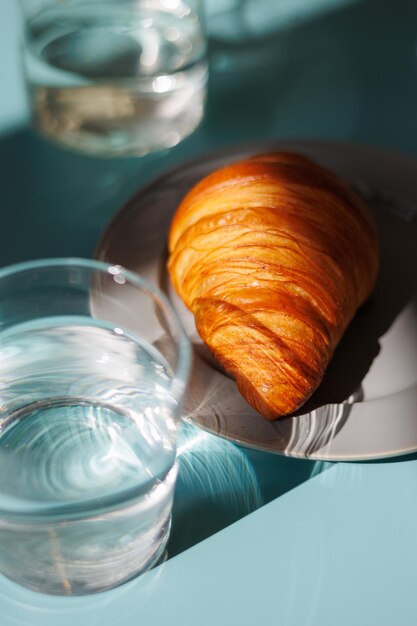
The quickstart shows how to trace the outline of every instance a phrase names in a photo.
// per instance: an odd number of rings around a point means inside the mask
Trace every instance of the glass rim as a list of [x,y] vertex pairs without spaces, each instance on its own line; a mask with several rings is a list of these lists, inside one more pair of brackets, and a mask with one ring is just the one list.
[[[48,259],[40,259],[16,263],[0,268],[0,282],[5,278],[20,274],[31,270],[44,269],[55,267],[61,267],[63,268],[73,266],[88,270],[95,270],[111,276],[122,274],[125,279],[132,285],[140,289],[148,291],[161,301],[168,311],[175,322],[176,328],[179,334],[179,355],[178,364],[175,368],[174,374],[174,378],[184,381],[186,380],[190,369],[189,363],[190,351],[189,341],[180,318],[168,298],[158,286],[135,272],[126,268],[120,264],[77,257],[56,257]],[[128,331],[131,335],[135,336],[135,331]],[[108,271],[112,268],[117,270],[117,272]]]
[[[51,268],[59,268],[63,269],[72,267],[87,270],[97,271],[105,275],[115,276],[115,272],[109,271],[117,268],[117,275],[122,275],[130,285],[147,292],[158,300],[169,313],[168,324],[174,323],[177,334],[176,340],[178,345],[178,362],[173,370],[173,378],[170,386],[172,391],[183,394],[191,366],[191,348],[180,318],[167,297],[157,285],[120,265],[106,262],[74,257],[57,257],[49,259],[40,259],[12,264],[0,269],[0,281],[33,270],[39,270]],[[75,500],[59,504],[41,503],[20,508],[6,508],[0,505],[0,519],[14,521],[22,523],[45,522],[49,519],[58,519],[84,518],[99,515],[106,510],[114,510],[119,506],[134,502],[141,494],[143,490],[143,485],[120,490],[100,498],[90,498],[83,500]],[[127,330],[133,338],[136,332]]]

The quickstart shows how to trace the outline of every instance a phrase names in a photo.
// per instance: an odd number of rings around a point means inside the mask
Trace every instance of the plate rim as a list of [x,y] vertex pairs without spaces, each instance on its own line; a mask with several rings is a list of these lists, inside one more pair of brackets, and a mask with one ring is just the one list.
[[139,187],[116,211],[107,223],[96,244],[93,254],[93,259],[104,260],[99,256],[111,231],[116,230],[127,218],[137,198],[150,190],[157,184],[192,166],[198,166],[214,159],[236,155],[257,150],[267,150],[282,149],[283,146],[296,147],[307,146],[337,149],[337,150],[352,149],[368,153],[372,152],[385,158],[401,160],[408,166],[413,167],[417,170],[417,158],[391,149],[364,143],[336,140],[325,140],[309,138],[284,139],[286,138],[265,141],[247,142],[240,142],[231,144],[218,149],[214,149],[198,154],[196,158],[190,157],[184,159],[181,163],[168,167],[161,172],[151,177],[144,185]]
[[[346,151],[351,154],[357,152],[374,157],[376,161],[396,161],[398,170],[403,167],[417,172],[417,159],[409,155],[382,147],[354,142],[296,138],[298,139],[277,139],[265,141],[248,142],[233,144],[199,154],[196,158],[188,157],[181,162],[158,173],[142,186],[138,188],[116,212],[109,221],[100,238],[94,252],[94,258],[105,261],[108,248],[117,238],[118,232],[136,209],[136,205],[140,198],[153,191],[156,186],[163,186],[166,181],[178,175],[186,174],[188,170],[194,170],[208,162],[224,159],[244,158],[245,154],[284,149],[301,151],[306,148],[311,150]],[[220,432],[197,423],[191,416],[183,416],[183,420],[240,446],[259,451],[300,459],[309,459],[313,461],[346,461],[350,462],[379,460],[408,455],[417,451],[417,443],[406,449],[388,449],[383,453],[322,454],[324,447],[313,453],[297,452],[288,453],[285,449],[280,449],[258,445],[239,437]],[[392,394],[398,396],[414,393],[417,398],[417,384]],[[332,403],[337,406],[344,403]],[[417,199],[417,183],[416,185],[416,201]],[[371,398],[367,403],[375,401]],[[377,188],[383,193],[383,188]]]

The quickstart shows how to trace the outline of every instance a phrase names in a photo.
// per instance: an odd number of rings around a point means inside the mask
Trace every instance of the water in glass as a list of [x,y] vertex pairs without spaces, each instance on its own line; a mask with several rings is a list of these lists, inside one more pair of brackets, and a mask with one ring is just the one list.
[[[0,526],[0,558],[3,573],[17,579],[22,577],[22,563],[25,564],[25,584],[35,589],[45,586],[46,579],[50,593],[84,593],[97,589],[101,590],[128,579],[159,558],[164,548],[169,531],[173,492],[176,475],[175,452],[175,405],[170,392],[171,373],[165,360],[155,348],[112,327],[78,318],[58,321],[46,318],[41,321],[22,324],[3,332],[0,353],[0,509],[14,511],[12,523],[2,520]],[[27,525],[27,520],[41,509],[47,512],[45,524]],[[115,507],[119,495],[125,505]],[[93,507],[96,512],[92,517],[87,511]],[[20,525],[18,514],[20,509],[23,515]],[[60,521],[66,508],[65,522]]]
[[62,143],[87,152],[105,155],[142,155],[152,151],[174,146],[196,128],[202,118],[207,82],[206,41],[199,14],[182,0],[142,0],[136,3],[112,2],[52,3],[26,21],[24,59],[35,124],[42,133]]

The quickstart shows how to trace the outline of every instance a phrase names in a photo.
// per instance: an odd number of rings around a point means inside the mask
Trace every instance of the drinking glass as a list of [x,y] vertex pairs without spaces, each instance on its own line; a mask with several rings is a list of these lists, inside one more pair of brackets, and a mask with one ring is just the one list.
[[190,357],[187,339],[171,306],[158,290],[123,268],[85,260],[61,259],[21,264],[0,270],[0,572],[31,589],[54,594],[85,594],[111,588],[150,568],[161,558],[169,535],[174,486],[176,478],[176,438],[181,399],[185,387]]
[[89,153],[106,156],[125,155],[141,155],[176,145],[196,128],[203,116],[207,79],[206,38],[202,13],[202,0],[21,0],[23,11],[23,56],[26,79],[35,127],[46,136],[67,146]]

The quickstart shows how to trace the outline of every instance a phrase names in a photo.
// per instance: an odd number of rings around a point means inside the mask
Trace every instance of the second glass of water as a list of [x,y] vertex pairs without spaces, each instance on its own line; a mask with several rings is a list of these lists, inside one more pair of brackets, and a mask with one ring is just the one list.
[[146,570],[161,558],[169,535],[173,495],[176,478],[176,430],[189,364],[189,346],[177,317],[162,294],[122,268],[83,260],[52,260],[23,264],[0,271],[0,572],[31,589],[56,594],[84,594],[111,588]]
[[202,0],[20,0],[23,6],[24,28],[23,48],[25,72],[35,127],[46,136],[70,147],[89,153],[106,156],[123,155],[144,155],[150,152],[174,146],[193,131],[202,119],[206,94],[207,74],[206,39],[202,15]]

